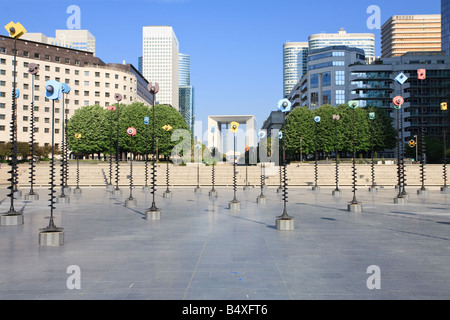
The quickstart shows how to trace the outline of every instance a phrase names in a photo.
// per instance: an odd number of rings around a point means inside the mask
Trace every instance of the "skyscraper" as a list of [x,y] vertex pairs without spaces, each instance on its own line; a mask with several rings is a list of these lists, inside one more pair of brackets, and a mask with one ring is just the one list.
[[367,60],[375,58],[375,35],[371,33],[348,33],[342,28],[336,33],[322,33],[310,35],[308,39],[310,51],[323,48],[330,46],[344,46],[363,49]]
[[143,29],[143,45],[142,66],[143,76],[150,82],[159,82],[160,90],[157,96],[157,101],[160,104],[172,105],[178,112],[179,108],[179,72],[178,68],[179,50],[179,43],[172,27],[168,26],[145,26]]
[[441,0],[441,50],[446,52],[447,55],[450,55],[450,0]]
[[386,58],[403,55],[407,52],[416,52],[441,51],[441,14],[435,14],[431,15],[397,15],[390,18],[381,26],[381,52],[382,58]]
[[191,85],[190,76],[190,55],[180,53],[179,56],[179,111],[185,120],[192,132],[193,132],[194,120],[194,89]]
[[308,52],[308,42],[288,42],[283,45],[283,95],[285,99],[303,75],[307,71],[306,67]]

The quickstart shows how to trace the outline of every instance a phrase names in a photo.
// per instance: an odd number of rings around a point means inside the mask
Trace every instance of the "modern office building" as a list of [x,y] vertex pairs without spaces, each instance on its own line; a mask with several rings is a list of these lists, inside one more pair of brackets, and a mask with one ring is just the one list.
[[[350,67],[351,77],[351,100],[358,100],[361,107],[373,106],[385,109],[393,118],[396,124],[396,113],[393,108],[392,99],[399,94],[406,100],[403,106],[404,132],[405,143],[420,132],[420,117],[424,118],[424,128],[426,136],[432,136],[442,139],[444,125],[449,130],[449,121],[440,109],[441,102],[450,102],[450,57],[439,51],[426,53],[414,52],[407,53],[402,56],[381,59],[376,64],[368,65],[355,65]],[[402,71],[409,79],[402,85],[396,82],[395,78]],[[418,80],[417,70],[426,68],[426,80]]]
[[142,75],[150,82],[155,83],[159,83],[160,90],[157,96],[157,101],[161,104],[170,105],[178,111],[179,107],[179,43],[172,27],[168,26],[145,26],[143,29],[143,44],[142,67]]
[[313,109],[319,107],[324,104],[329,104],[335,106],[346,103],[349,99],[350,95],[350,81],[349,66],[356,64],[365,64],[365,57],[364,50],[356,48],[344,46],[331,46],[324,48],[310,51],[307,61],[307,72],[297,84],[287,97],[293,104],[293,107],[306,106]]
[[286,98],[300,79],[305,74],[307,70],[306,65],[309,48],[307,42],[288,42],[283,45],[283,97]]
[[386,58],[400,56],[408,52],[432,52],[441,50],[441,14],[433,14],[431,15],[395,15],[388,19],[381,27],[381,50],[382,58]]
[[371,59],[375,57],[375,35],[371,33],[348,33],[342,28],[336,33],[322,33],[310,35],[308,39],[309,47],[309,51],[311,51],[331,46],[345,46],[355,48],[363,49],[365,55],[367,59]]
[[441,50],[446,52],[447,55],[450,55],[450,0],[441,0]]
[[194,132],[194,89],[191,84],[190,75],[190,55],[180,53],[179,56],[179,111],[185,120],[192,132]]
[[[35,139],[40,145],[51,144],[51,102],[45,96],[45,85],[48,80],[54,80],[68,84],[71,88],[71,92],[67,94],[64,101],[69,119],[77,109],[86,105],[98,105],[105,107],[116,103],[114,95],[119,92],[123,97],[122,103],[127,104],[135,102],[140,102],[151,105],[151,97],[146,89],[148,84],[144,77],[131,64],[106,64],[90,52],[77,50],[25,40],[17,39],[17,87],[20,91],[20,96],[17,100],[17,133],[19,142],[28,142],[29,140],[31,102],[34,101]],[[10,141],[9,133],[11,117],[11,96],[13,81],[13,56],[14,41],[11,37],[0,36],[0,144]],[[57,126],[63,122],[62,104],[60,100],[55,106],[55,142],[61,141],[61,129]],[[32,83],[33,78],[28,72],[28,67],[31,62],[39,65],[39,73],[34,79],[34,88]]]
[[96,40],[94,36],[87,30],[55,30],[55,37],[48,37],[41,33],[26,33],[20,38],[23,40],[27,40],[68,48],[85,51],[92,52],[95,56],[96,44]]

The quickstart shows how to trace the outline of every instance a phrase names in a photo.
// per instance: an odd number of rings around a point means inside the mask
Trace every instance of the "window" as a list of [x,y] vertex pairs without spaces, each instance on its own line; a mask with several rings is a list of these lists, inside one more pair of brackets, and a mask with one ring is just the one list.
[[0,125],[0,131],[5,131],[5,126],[4,125]]
[[313,88],[318,88],[319,83],[318,74],[312,74],[310,77],[310,87]]
[[39,53],[35,53],[34,56],[34,58],[39,59],[40,57]]
[[326,72],[322,74],[322,85],[325,86],[330,86],[331,84],[331,72]]
[[345,71],[335,71],[335,84],[338,85],[344,85],[345,83]]
[[84,74],[85,76],[89,76],[89,71],[85,71]]
[[336,105],[345,104],[345,90],[336,90],[335,95]]

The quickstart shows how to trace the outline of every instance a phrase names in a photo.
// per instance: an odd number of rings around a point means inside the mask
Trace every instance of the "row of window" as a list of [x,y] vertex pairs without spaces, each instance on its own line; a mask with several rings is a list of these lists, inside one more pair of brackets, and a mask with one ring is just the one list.
[[[36,52],[35,53],[31,53],[28,51],[23,51],[22,54],[23,57],[28,58],[41,59],[41,54]],[[61,63],[63,62],[67,64],[70,64],[71,62],[70,58],[62,58],[58,56],[54,56],[53,62]],[[89,66],[90,64],[89,62],[85,61],[83,63],[79,60],[75,60],[75,65],[79,66],[83,64],[83,66]],[[6,54],[7,53],[8,49],[4,47],[0,47],[0,53]],[[44,55],[44,60],[47,61],[51,61],[51,56],[49,55]],[[20,51],[16,50],[16,51],[12,50],[12,55],[16,54],[18,56]],[[98,64],[94,63],[93,65],[95,66]]]

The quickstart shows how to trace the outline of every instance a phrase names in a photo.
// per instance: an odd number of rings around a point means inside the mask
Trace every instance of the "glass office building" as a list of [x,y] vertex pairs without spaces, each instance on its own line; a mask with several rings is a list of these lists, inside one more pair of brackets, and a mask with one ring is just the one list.
[[441,0],[441,50],[446,52],[447,55],[450,55],[450,0]]
[[301,78],[307,71],[306,67],[308,52],[309,51],[307,42],[288,42],[283,45],[283,95],[285,99]]
[[190,55],[179,53],[179,111],[185,120],[189,127],[192,133],[194,126],[194,89],[191,85],[190,73],[190,61],[191,63]]

